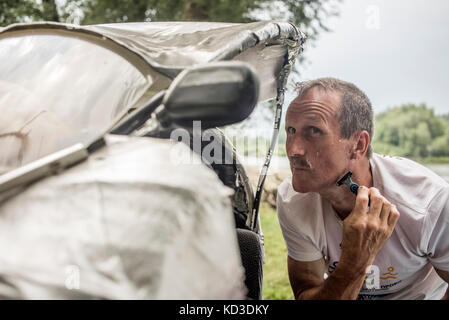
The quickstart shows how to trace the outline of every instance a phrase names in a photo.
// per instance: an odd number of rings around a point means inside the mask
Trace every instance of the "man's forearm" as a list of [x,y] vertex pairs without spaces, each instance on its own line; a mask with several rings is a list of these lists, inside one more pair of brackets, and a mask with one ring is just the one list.
[[332,274],[324,281],[308,282],[310,283],[319,284],[312,288],[301,289],[303,292],[295,292],[295,296],[299,299],[356,299],[358,295],[366,277],[366,268],[372,264],[377,254],[382,248],[391,235],[398,220],[400,215],[396,207],[381,195],[378,189],[374,188],[368,188],[361,186],[358,191],[354,207],[350,214],[343,220],[343,234],[341,244],[341,253],[338,265]]
[[354,272],[348,267],[339,264],[332,274],[319,286],[305,290],[296,298],[300,300],[353,300],[357,299],[360,290],[364,282],[366,276],[366,272]]

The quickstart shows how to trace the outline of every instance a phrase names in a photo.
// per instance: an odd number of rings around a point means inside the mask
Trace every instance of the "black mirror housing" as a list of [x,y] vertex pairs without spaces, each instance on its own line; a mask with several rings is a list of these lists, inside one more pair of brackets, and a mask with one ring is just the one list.
[[164,108],[160,114],[161,120],[167,121],[183,127],[191,127],[194,121],[201,121],[201,127],[205,129],[227,125],[239,122],[247,118],[256,106],[259,95],[259,80],[252,68],[246,63],[234,61],[224,61],[226,62],[212,63],[207,65],[185,70],[178,75],[169,88],[162,102]]

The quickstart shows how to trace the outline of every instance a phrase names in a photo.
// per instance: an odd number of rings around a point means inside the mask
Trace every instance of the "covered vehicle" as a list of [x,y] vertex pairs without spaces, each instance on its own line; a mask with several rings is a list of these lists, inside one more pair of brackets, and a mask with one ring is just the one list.
[[[263,239],[257,214],[263,183],[279,128],[285,83],[305,36],[292,24],[279,22],[263,22],[243,24],[177,22],[173,23],[136,23],[83,26],[49,23],[19,24],[0,29],[0,243],[0,296],[10,298],[96,298],[199,299],[260,298],[262,286]],[[271,148],[261,174],[255,195],[232,145],[217,127],[245,120],[258,102],[277,97],[277,110]],[[219,143],[220,148],[204,155],[212,140]]]

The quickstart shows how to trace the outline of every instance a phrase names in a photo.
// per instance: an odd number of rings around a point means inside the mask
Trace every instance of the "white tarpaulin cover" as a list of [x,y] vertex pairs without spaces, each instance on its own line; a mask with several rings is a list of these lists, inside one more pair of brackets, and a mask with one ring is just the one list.
[[202,164],[184,144],[166,140],[112,136],[107,136],[107,146],[94,154],[85,162],[59,175],[46,178],[0,206],[0,298],[50,299],[102,298],[111,299],[226,299],[243,298],[245,293],[243,282],[244,273],[240,259],[233,216],[229,197],[232,191],[224,187],[214,172]]

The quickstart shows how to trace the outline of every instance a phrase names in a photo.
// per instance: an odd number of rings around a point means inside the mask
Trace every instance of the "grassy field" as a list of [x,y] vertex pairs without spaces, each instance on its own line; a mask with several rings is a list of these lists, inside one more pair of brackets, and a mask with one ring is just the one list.
[[265,254],[264,276],[263,283],[263,299],[274,300],[287,300],[294,299],[288,279],[287,266],[287,252],[275,210],[271,208],[268,204],[262,202],[260,209],[260,213],[262,228],[264,234]]

